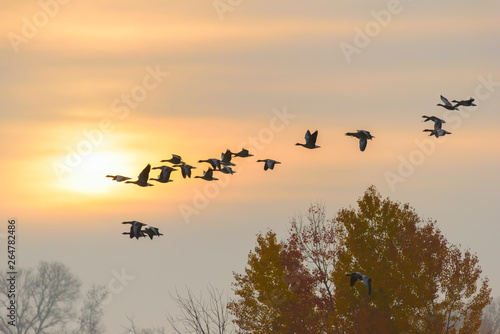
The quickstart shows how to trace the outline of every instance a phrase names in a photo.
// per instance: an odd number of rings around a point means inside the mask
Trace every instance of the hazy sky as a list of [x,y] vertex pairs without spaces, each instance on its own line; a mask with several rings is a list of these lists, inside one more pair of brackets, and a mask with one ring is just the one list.
[[[500,295],[499,237],[500,151],[498,143],[500,91],[499,1],[304,1],[228,1],[160,0],[44,1],[20,1],[2,3],[0,83],[2,178],[0,205],[5,233],[8,218],[18,219],[18,257],[20,266],[35,266],[40,260],[61,261],[82,279],[86,290],[92,283],[112,285],[118,271],[134,277],[104,307],[107,332],[119,332],[127,322],[124,314],[133,314],[139,326],[167,325],[164,314],[178,312],[168,295],[187,286],[197,293],[209,283],[229,292],[233,271],[241,272],[256,241],[255,234],[270,227],[285,238],[288,220],[319,200],[324,202],[331,218],[341,207],[353,206],[369,185],[374,184],[384,197],[411,204],[422,217],[435,219],[448,240],[478,254],[484,275],[489,277],[494,296]],[[198,167],[193,173],[199,176],[207,164],[197,164],[198,159],[217,158],[228,148],[236,152],[244,146],[259,158],[272,158],[283,163],[267,173],[253,159],[235,159],[237,173],[212,184],[199,179],[183,179],[174,171],[174,182],[146,188],[112,182],[104,175],[118,174],[136,177],[149,162],[154,166],[174,153]],[[130,240],[120,234],[128,229],[119,223],[135,219],[159,228],[166,235],[156,240]],[[421,131],[433,125],[422,122],[422,115],[434,115],[448,120],[444,127],[453,134],[436,140]],[[437,105],[441,93],[451,100],[475,97],[478,107],[449,112]],[[343,133],[365,128],[375,136],[364,153],[359,151],[357,141]],[[293,144],[303,141],[305,130],[319,130],[318,150],[310,151]]]

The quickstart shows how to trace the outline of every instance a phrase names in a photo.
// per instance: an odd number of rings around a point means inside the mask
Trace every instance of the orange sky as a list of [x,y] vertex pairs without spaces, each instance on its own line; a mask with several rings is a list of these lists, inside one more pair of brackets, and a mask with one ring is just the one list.
[[[176,310],[162,304],[144,307],[144,312],[125,307],[131,303],[147,304],[148,300],[131,292],[146,281],[163,282],[162,297],[185,283],[197,291],[209,283],[229,291],[232,271],[242,269],[257,232],[270,227],[283,233],[288,219],[318,200],[324,201],[331,215],[344,206],[352,205],[369,185],[374,184],[384,196],[413,205],[422,216],[437,219],[447,239],[476,251],[495,295],[500,294],[500,272],[493,248],[499,235],[498,217],[500,149],[495,140],[500,124],[499,108],[499,3],[470,4],[466,1],[435,3],[401,2],[402,10],[348,62],[339,46],[343,43],[354,45],[356,32],[375,22],[372,13],[387,10],[387,1],[341,3],[323,0],[313,4],[291,1],[287,5],[256,1],[244,1],[221,20],[211,2],[150,0],[144,2],[107,0],[96,3],[73,1],[63,5],[27,36],[26,20],[43,19],[43,9],[37,1],[9,2],[1,5],[7,14],[0,24],[0,75],[2,179],[0,206],[5,221],[11,216],[21,220],[21,265],[35,265],[40,259],[64,261],[87,283],[107,284],[111,271],[123,265],[138,278],[105,311],[107,329],[112,332],[127,321],[123,315],[137,312],[136,317],[150,318]],[[120,174],[135,178],[148,163],[156,166],[174,152],[196,167],[193,175],[200,175],[209,165],[196,163],[200,159],[217,158],[228,148],[235,151],[246,146],[258,158],[273,158],[283,163],[267,173],[253,159],[235,159],[237,173],[216,183],[181,178],[178,171],[171,174],[175,182],[144,188],[110,181],[105,174]],[[160,227],[167,236],[132,251],[130,242],[121,238],[121,221],[136,219]],[[429,125],[421,122],[423,114],[447,118],[446,128],[453,134],[440,141],[421,132]],[[449,113],[437,105],[441,94],[455,100],[474,96],[479,107]],[[155,262],[149,259],[130,264],[120,254],[143,259],[152,253],[167,254],[154,278],[140,276],[143,269]],[[418,155],[424,157],[401,182],[391,184],[386,175],[398,175],[401,165]],[[343,133],[364,128],[376,136],[361,153],[357,142]],[[318,150],[308,151],[293,144],[303,141],[307,129],[319,131]],[[419,153],[423,142],[432,146],[432,153]],[[12,36],[21,36],[24,41],[12,47]],[[186,216],[186,206],[197,212]],[[283,120],[276,113],[292,115]],[[89,257],[95,262],[90,270]]]

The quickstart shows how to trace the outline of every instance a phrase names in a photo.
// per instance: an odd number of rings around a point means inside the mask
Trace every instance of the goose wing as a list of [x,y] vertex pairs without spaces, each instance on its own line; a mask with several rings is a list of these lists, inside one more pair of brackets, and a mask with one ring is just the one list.
[[151,171],[151,166],[152,165],[148,164],[139,175],[138,177],[138,181],[147,183],[149,177],[150,169]]
[[363,275],[362,278],[365,285],[368,291],[369,296],[371,293],[371,278],[370,278],[365,275]]
[[[312,135],[311,133],[308,141],[307,139],[307,144],[310,144],[311,146],[315,146],[318,134],[318,133],[317,129]],[[309,130],[308,131],[309,133]]]
[[449,101],[448,99],[441,95],[440,97],[444,104],[448,106],[452,106],[452,105]]
[[367,138],[364,137],[359,139],[359,146],[361,151],[364,151],[366,149],[367,143]]

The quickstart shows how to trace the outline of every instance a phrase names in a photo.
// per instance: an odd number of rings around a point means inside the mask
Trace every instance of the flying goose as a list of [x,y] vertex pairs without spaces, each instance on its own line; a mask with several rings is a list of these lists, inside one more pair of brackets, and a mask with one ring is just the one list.
[[370,139],[375,138],[375,137],[371,135],[369,131],[363,130],[357,130],[357,132],[355,133],[347,133],[344,135],[355,137],[359,139],[359,146],[361,151],[364,151],[367,145],[367,140]]
[[233,153],[228,149],[227,148],[226,152],[221,154],[221,161],[220,159],[221,164],[225,165],[226,166],[235,166],[235,164],[231,162],[232,155]]
[[177,170],[177,169],[171,167],[165,166],[161,166],[163,167],[156,167],[152,169],[157,169],[161,168],[161,172],[158,177],[157,179],[151,178],[150,179],[150,180],[154,180],[163,183],[173,182],[170,179],[171,172]]
[[106,175],[106,177],[108,177],[112,178],[112,180],[119,182],[125,181],[131,179],[130,177],[126,177],[121,175]]
[[429,120],[434,122],[434,128],[435,130],[440,129],[442,128],[442,124],[447,122],[435,116],[425,116],[424,114],[423,118],[425,118],[424,122],[430,121]]
[[151,240],[153,240],[153,236],[159,236],[157,237],[164,235],[160,233],[159,234],[159,229],[155,227],[150,226],[144,229],[144,233],[148,235],[149,236]]
[[235,156],[233,157],[250,157],[254,155],[250,154],[249,155],[249,151],[247,149],[243,148],[242,149],[240,152],[236,153],[231,153]]
[[131,232],[124,232],[121,234],[129,234],[131,239],[132,238],[135,237],[137,240],[140,236],[141,237],[145,236],[141,228],[146,225],[146,224],[136,221],[124,221],[126,222],[122,222],[122,224],[131,224],[130,231]]
[[206,162],[210,164],[212,168],[212,169],[216,169],[220,170],[221,168],[221,161],[218,159],[213,158],[205,160],[200,160],[198,161],[199,163]]
[[180,164],[182,163],[182,159],[179,155],[173,154],[172,153],[172,158],[167,160],[161,160],[161,162],[169,162],[173,164]]
[[142,187],[152,186],[154,185],[147,183],[148,179],[151,168],[151,166],[152,165],[148,164],[139,175],[137,181],[125,181],[125,183],[131,183],[136,184]]
[[276,164],[280,164],[282,163],[271,159],[265,159],[263,160],[257,160],[257,162],[264,162],[264,169],[265,171],[269,169],[273,170],[275,165]]
[[317,129],[312,135],[308,129],[305,135],[306,144],[299,143],[296,143],[296,145],[302,146],[306,148],[311,149],[320,148],[320,146],[317,146],[316,143],[318,133]]
[[196,169],[196,167],[189,165],[183,162],[181,165],[175,165],[180,167],[183,178],[189,177],[190,179],[191,177],[191,169]]
[[208,181],[218,180],[218,179],[213,177],[213,171],[215,171],[211,168],[208,168],[208,169],[204,174],[203,176],[195,176],[195,178],[201,178]]
[[467,106],[465,107],[472,106],[477,106],[473,102],[475,99],[471,97],[467,100],[460,100],[462,101],[453,100],[452,102],[456,103],[456,106]]
[[441,95],[440,97],[444,104],[437,104],[437,106],[441,106],[448,110],[459,110],[458,108],[458,104],[452,105],[449,101],[448,99]]
[[350,276],[350,286],[352,287],[358,280],[362,280],[364,283],[368,291],[369,296],[371,293],[371,283],[372,279],[358,272],[354,272],[350,274],[346,274],[346,276]]
[[450,134],[452,133],[442,129],[436,129],[432,130],[430,129],[426,129],[422,131],[425,132],[430,132],[429,136],[433,136],[433,135],[437,138],[441,136],[445,136],[446,134]]
[[220,171],[225,174],[231,174],[231,175],[235,173],[236,173],[236,172],[232,170],[232,168],[228,166],[224,166]]

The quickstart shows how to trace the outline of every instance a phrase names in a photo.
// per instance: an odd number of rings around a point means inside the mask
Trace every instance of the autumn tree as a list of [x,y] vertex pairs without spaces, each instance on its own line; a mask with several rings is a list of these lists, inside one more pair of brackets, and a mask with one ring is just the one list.
[[[235,289],[236,299],[230,303],[230,308],[235,316],[235,321],[244,333],[406,333],[476,333],[481,323],[482,310],[490,301],[490,291],[487,278],[482,278],[477,256],[448,242],[434,221],[423,221],[408,204],[401,204],[381,197],[374,187],[370,187],[358,201],[358,208],[341,209],[334,219],[326,220],[323,207],[319,205],[312,206],[306,217],[292,220],[288,239],[278,242],[273,232],[258,236],[255,252],[250,252],[245,274],[235,274]],[[345,274],[358,271],[372,278],[372,291],[370,295],[362,282],[351,287]],[[300,290],[295,291],[285,284],[289,276],[290,263],[295,271],[296,285]],[[300,323],[309,327],[297,327]]]
[[[74,303],[78,297],[81,284],[78,278],[70,272],[69,268],[62,263],[41,261],[36,269],[19,269],[16,276],[17,319],[15,327],[8,324],[9,319],[4,313],[0,314],[0,332],[5,334],[52,333],[59,333],[64,332],[68,325],[75,318]],[[3,311],[7,310],[10,301],[8,297],[10,285],[7,279],[9,275],[5,272],[0,272],[0,304]]]
[[231,301],[228,307],[234,316],[241,333],[320,333],[318,328],[321,324],[317,322],[315,306],[317,302],[317,298],[314,293],[315,283],[313,278],[303,266],[304,259],[303,255],[291,246],[277,241],[275,233],[269,231],[265,235],[259,234],[257,238],[257,245],[254,252],[250,252],[248,259],[248,265],[244,274],[234,273],[235,281],[234,285],[236,295],[239,299]]
[[[438,333],[474,333],[478,331],[481,321],[482,310],[490,301],[490,291],[487,278],[481,279],[481,269],[478,264],[478,257],[467,250],[463,252],[456,246],[449,243],[440,232],[435,222],[422,220],[408,204],[399,204],[388,199],[383,199],[372,185],[358,201],[358,209],[341,209],[333,222],[338,226],[338,253],[334,271],[331,278],[335,285],[335,322],[339,329],[350,331],[354,329],[361,333],[370,333],[374,325],[385,332]],[[344,273],[359,271],[372,278],[372,292],[369,296],[361,283],[350,289]]]

